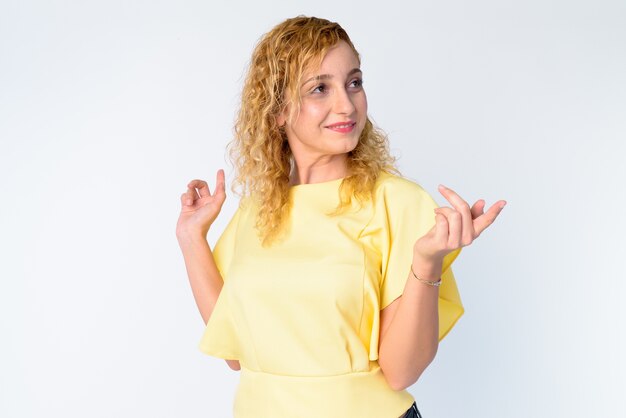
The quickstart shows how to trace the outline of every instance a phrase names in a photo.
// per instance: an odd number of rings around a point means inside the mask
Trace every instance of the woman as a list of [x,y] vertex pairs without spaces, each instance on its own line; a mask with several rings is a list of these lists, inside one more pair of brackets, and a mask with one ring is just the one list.
[[420,416],[415,400],[406,388],[415,382],[435,356],[439,342],[464,312],[450,265],[464,246],[469,245],[497,216],[505,202],[500,201],[483,214],[484,200],[470,206],[451,189],[439,188],[452,207],[440,207],[422,187],[400,176],[388,151],[387,139],[368,119],[359,55],[345,31],[336,23],[312,17],[297,16],[276,26],[261,39],[254,51],[246,79],[231,152],[236,168],[235,184],[242,187],[241,203],[212,251],[205,238],[225,199],[224,171],[218,170],[216,186],[212,195],[205,180],[192,180],[181,197],[182,208],[176,229],[195,299],[206,325],[199,347],[204,353],[225,359],[233,370],[241,370],[234,408],[234,417],[360,417],[389,418]]

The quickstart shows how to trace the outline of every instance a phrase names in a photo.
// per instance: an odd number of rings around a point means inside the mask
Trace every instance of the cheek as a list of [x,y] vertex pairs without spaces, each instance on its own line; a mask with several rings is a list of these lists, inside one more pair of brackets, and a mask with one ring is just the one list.
[[365,126],[367,118],[367,99],[365,95],[364,94],[357,99],[359,100],[355,100],[355,106],[357,110],[358,114],[358,119],[360,126],[361,124],[361,130]]
[[322,125],[326,118],[328,112],[326,111],[325,107],[318,104],[309,104],[301,108],[301,117],[307,121],[307,125],[315,126],[316,125]]
[[365,113],[367,112],[367,98],[365,94],[366,93],[363,93],[360,104],[360,108],[364,114]]

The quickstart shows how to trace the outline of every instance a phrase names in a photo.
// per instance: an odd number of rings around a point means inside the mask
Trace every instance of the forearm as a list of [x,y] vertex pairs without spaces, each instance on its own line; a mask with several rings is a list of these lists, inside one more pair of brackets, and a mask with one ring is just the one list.
[[[182,251],[192,291],[197,305],[205,324],[208,322],[224,283],[215,263],[210,247],[205,237],[200,234],[177,234],[177,238]],[[228,360],[227,358],[226,362],[232,370],[240,370],[240,364],[238,360]]]
[[[379,353],[379,362],[385,373],[390,384],[398,391],[414,384],[422,373],[435,357],[438,346],[439,322],[438,307],[439,287],[426,284],[419,281],[409,272],[404,290],[395,314],[381,342]],[[441,275],[442,263],[432,264],[413,259],[412,269],[420,279],[431,281],[438,281]]]
[[222,288],[223,284],[223,279],[215,263],[212,252],[205,237],[199,234],[177,234],[177,238],[182,251],[189,280],[196,303],[205,324],[207,323]]

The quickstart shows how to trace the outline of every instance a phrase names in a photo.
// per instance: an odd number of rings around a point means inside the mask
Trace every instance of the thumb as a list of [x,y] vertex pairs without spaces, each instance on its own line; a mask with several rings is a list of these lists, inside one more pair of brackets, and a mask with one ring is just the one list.
[[437,240],[442,240],[447,241],[448,235],[448,222],[446,216],[440,213],[436,213],[436,227],[435,236]]

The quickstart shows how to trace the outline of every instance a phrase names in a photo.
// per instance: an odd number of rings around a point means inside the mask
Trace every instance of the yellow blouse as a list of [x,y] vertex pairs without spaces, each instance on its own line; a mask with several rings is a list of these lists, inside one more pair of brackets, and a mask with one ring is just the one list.
[[[214,247],[213,256],[225,282],[198,346],[203,353],[223,359],[239,359],[241,367],[233,410],[235,418],[323,418],[346,417],[397,418],[410,407],[415,398],[406,390],[396,391],[390,388],[378,364],[379,330],[379,312],[402,294],[410,270],[415,242],[435,225],[436,202],[419,184],[383,171],[377,180],[374,198],[365,207],[334,217],[325,214],[338,206],[340,179],[291,187],[290,194],[293,204],[286,238],[267,248],[262,247],[255,228],[256,208],[252,201],[244,199]],[[451,265],[462,249],[458,249],[444,257],[439,303],[439,340],[445,336],[464,312]]]

